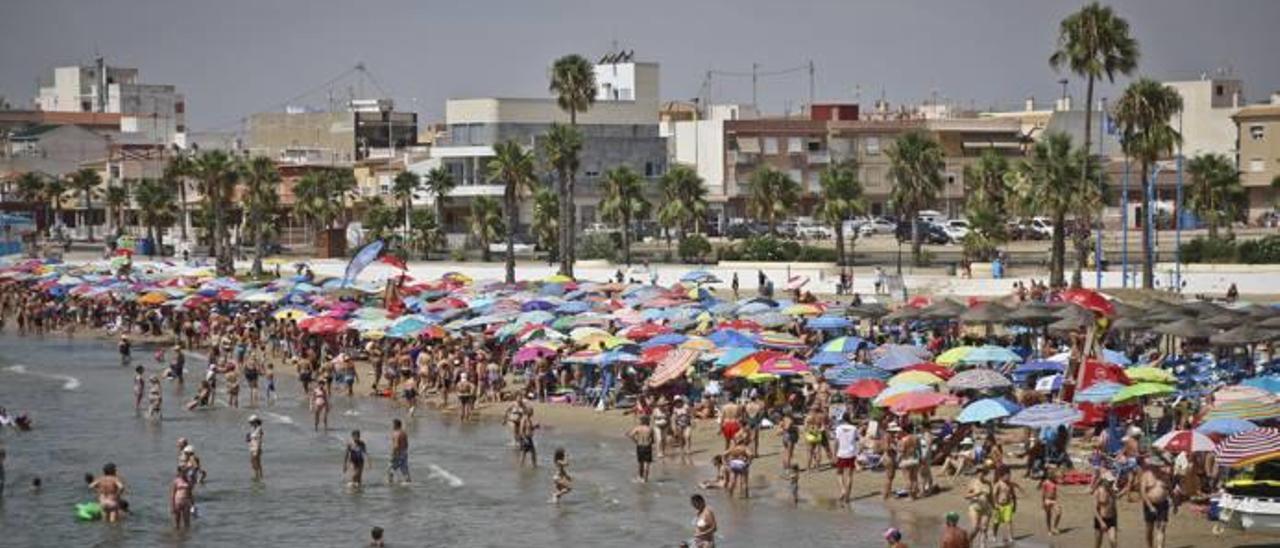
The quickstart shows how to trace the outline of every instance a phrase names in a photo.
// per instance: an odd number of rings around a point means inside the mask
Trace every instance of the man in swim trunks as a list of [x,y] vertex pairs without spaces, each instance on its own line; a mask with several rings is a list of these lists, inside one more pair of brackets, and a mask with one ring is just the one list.
[[125,485],[116,475],[116,467],[114,463],[107,463],[103,468],[103,475],[95,479],[88,486],[97,493],[100,507],[102,511],[104,520],[110,523],[116,523],[121,518],[121,498],[125,491]]
[[404,483],[410,483],[411,479],[408,464],[408,438],[402,427],[402,423],[400,419],[392,419],[393,430],[391,434],[390,453],[390,463],[387,470],[387,476],[388,484],[392,483],[393,479],[393,473],[399,471],[404,477]]
[[727,450],[735,439],[742,427],[742,412],[741,407],[737,404],[730,401],[721,407],[720,420],[720,427],[721,433],[724,439],[724,448]]
[[1116,548],[1118,544],[1118,533],[1117,510],[1115,486],[1115,478],[1110,471],[1106,471],[1099,479],[1091,491],[1094,497],[1095,507],[1093,522],[1095,533],[1095,548],[1100,548],[1104,537],[1106,538],[1111,548]]
[[1143,470],[1139,480],[1143,509],[1143,514],[1146,527],[1145,537],[1148,548],[1164,548],[1165,542],[1165,531],[1169,518],[1170,500],[1168,482],[1168,475],[1148,457],[1142,464]]
[[840,491],[839,502],[849,503],[858,450],[858,430],[852,421],[852,413],[846,412],[843,416],[841,422],[835,429],[835,436],[837,445],[835,466],[839,477]]
[[753,456],[758,456],[759,452],[759,435],[762,424],[765,418],[765,406],[758,392],[754,392],[751,397],[750,401],[745,404],[744,411],[747,430],[752,444],[752,452]]
[[248,445],[254,481],[262,481],[263,477],[262,457],[264,433],[261,420],[257,415],[252,415],[248,420],[251,430],[246,436],[246,441]]
[[531,466],[536,467],[536,447],[534,443],[534,434],[538,427],[534,422],[530,414],[524,414],[519,425],[518,429],[520,452],[520,464],[523,465],[526,457],[529,457]]
[[999,536],[1001,525],[1007,524],[1004,540],[1005,544],[1011,544],[1014,534],[1013,528],[1014,516],[1017,506],[1017,495],[1022,487],[1013,482],[1008,468],[999,468],[997,472],[997,479],[993,486],[994,511],[992,536]]
[[639,417],[639,423],[628,432],[627,437],[635,443],[638,472],[635,482],[648,483],[650,469],[653,459],[653,447],[655,439],[649,416],[643,415]]

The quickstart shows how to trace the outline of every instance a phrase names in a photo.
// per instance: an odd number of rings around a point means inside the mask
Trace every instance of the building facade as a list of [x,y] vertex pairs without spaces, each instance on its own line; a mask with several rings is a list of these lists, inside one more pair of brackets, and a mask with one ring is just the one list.
[[418,145],[417,113],[396,111],[391,100],[352,100],[345,111],[317,112],[292,107],[283,112],[257,113],[248,118],[248,149],[251,154],[270,157],[280,162],[301,165],[346,166],[371,158],[385,158],[416,149]]
[[1257,221],[1260,216],[1275,211],[1280,202],[1276,185],[1280,185],[1280,91],[1271,95],[1269,104],[1247,106],[1240,109],[1233,117],[1237,127],[1237,137],[1239,144],[1238,165],[1243,185],[1248,193],[1250,222]]
[[42,80],[33,103],[36,109],[48,112],[109,113],[122,115],[120,131],[135,135],[142,140],[164,145],[183,144],[186,106],[184,96],[172,85],[144,83],[139,79],[139,69],[108,66],[103,58],[99,58],[90,65],[55,67],[51,77]]

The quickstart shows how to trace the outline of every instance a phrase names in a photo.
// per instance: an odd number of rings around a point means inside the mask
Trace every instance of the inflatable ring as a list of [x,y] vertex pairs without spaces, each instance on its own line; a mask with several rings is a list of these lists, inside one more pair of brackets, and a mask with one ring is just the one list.
[[88,502],[75,505],[75,515],[78,520],[83,521],[94,521],[102,518],[102,512],[100,504],[96,502]]

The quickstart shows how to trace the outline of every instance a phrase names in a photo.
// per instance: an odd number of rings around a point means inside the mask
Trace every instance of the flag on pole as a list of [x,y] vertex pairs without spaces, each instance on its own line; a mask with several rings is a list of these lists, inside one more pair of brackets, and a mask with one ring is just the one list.
[[357,276],[370,264],[378,259],[385,245],[382,240],[375,240],[361,248],[353,257],[349,263],[343,278],[343,287],[356,279]]

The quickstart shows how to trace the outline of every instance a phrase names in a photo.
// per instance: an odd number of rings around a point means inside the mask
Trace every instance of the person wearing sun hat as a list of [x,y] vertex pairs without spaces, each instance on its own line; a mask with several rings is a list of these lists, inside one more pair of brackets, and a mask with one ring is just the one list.
[[899,529],[892,527],[890,527],[882,534],[889,548],[908,548],[908,545],[901,541],[903,536]]

